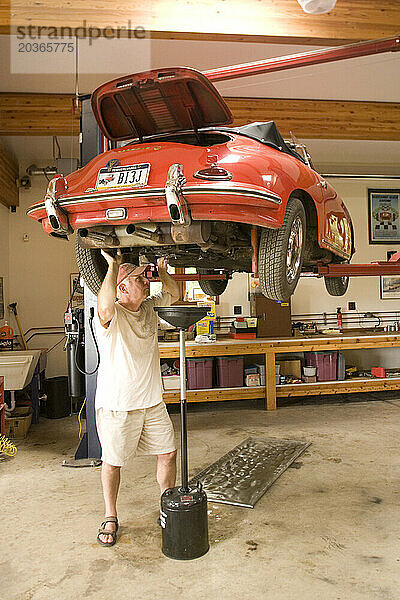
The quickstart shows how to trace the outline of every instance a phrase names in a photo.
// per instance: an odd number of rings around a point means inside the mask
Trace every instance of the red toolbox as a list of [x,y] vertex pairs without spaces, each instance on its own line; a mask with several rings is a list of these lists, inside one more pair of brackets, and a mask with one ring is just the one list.
[[385,368],[381,367],[371,367],[371,375],[376,377],[379,378],[384,378],[386,377],[385,372]]

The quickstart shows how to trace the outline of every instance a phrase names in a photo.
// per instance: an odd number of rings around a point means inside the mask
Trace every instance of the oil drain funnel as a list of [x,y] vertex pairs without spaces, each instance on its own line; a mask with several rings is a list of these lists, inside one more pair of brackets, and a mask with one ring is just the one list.
[[181,485],[167,490],[161,496],[160,522],[162,529],[162,552],[167,557],[180,560],[188,560],[197,558],[205,554],[209,550],[208,532],[207,497],[200,484],[188,484],[187,422],[186,382],[185,329],[192,325],[207,315],[208,307],[195,307],[174,306],[170,307],[158,307],[154,309],[162,319],[180,330],[180,380],[181,462]]

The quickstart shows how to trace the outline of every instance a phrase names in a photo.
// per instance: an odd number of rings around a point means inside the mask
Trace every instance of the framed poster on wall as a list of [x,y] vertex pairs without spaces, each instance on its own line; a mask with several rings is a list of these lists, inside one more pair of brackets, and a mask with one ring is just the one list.
[[400,222],[399,218],[400,210],[400,189],[368,189],[368,197],[369,239],[369,244],[385,244],[400,243]]
[[400,299],[400,276],[380,276],[380,299]]

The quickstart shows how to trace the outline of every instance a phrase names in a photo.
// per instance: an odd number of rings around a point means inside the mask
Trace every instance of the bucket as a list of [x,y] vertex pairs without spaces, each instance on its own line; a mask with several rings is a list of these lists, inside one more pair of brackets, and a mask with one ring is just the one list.
[[55,419],[69,416],[71,411],[71,405],[70,398],[68,394],[68,377],[64,376],[50,378],[45,380],[45,386],[47,398],[46,405],[46,417],[50,419]]

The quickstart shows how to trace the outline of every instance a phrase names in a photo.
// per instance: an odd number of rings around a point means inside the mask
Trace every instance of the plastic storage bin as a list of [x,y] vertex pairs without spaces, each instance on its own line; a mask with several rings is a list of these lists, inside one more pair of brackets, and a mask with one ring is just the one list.
[[317,369],[317,381],[332,381],[337,379],[337,361],[338,351],[332,352],[305,352],[306,366],[315,366]]
[[342,353],[338,353],[337,372],[337,379],[340,380],[345,380],[346,373],[345,368],[346,370],[345,357]]
[[242,387],[244,378],[244,356],[224,356],[216,358],[217,368],[217,383],[218,387]]
[[212,388],[213,380],[213,357],[207,357],[203,358],[195,358],[187,359],[186,363],[187,377],[187,389],[206,389]]
[[163,376],[162,379],[164,390],[179,390],[180,388],[180,376],[178,375],[170,375],[166,376]]

